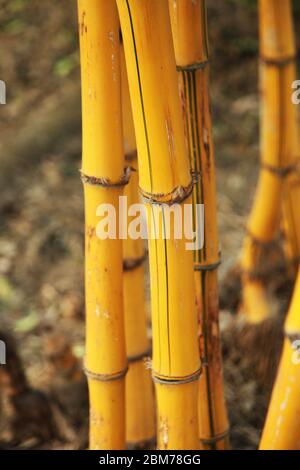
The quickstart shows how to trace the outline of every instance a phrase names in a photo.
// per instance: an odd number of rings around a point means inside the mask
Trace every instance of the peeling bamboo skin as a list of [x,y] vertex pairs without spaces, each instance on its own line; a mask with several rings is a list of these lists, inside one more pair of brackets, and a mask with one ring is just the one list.
[[123,449],[125,445],[125,381],[124,377],[111,381],[111,375],[124,375],[127,366],[123,312],[123,290],[122,241],[118,239],[100,240],[97,235],[97,225],[100,221],[96,211],[100,204],[112,204],[118,212],[119,197],[122,193],[122,187],[104,187],[98,184],[89,184],[94,181],[119,182],[124,172],[124,159],[122,137],[119,56],[119,27],[117,10],[114,0],[78,0],[81,62],[82,92],[83,146],[82,172],[84,176],[85,220],[85,279],[86,301],[86,353],[85,366],[87,370],[90,399],[90,449]]
[[[205,212],[204,235],[204,248],[194,252],[194,261],[195,269],[200,266],[201,270],[195,270],[196,300],[200,330],[200,350],[202,366],[202,372],[199,383],[199,435],[203,449],[224,449],[228,447],[228,423],[226,407],[224,398],[219,318],[217,268],[220,260],[217,227],[215,171],[214,152],[212,137],[212,127],[210,107],[208,55],[208,49],[206,11],[205,1],[201,0],[192,1],[188,0],[169,0],[173,37],[175,49],[177,66],[179,73],[179,90],[189,151],[191,170],[199,178],[193,192],[193,204],[204,204]],[[206,266],[216,266],[212,271],[205,270]]]
[[[293,65],[290,61],[295,54],[294,37],[292,25],[291,7],[290,0],[279,2],[275,0],[260,0],[259,5],[260,40],[260,50],[261,64],[260,68],[262,109],[261,126],[261,155],[262,165],[254,204],[248,224],[248,230],[252,236],[246,236],[242,253],[241,264],[243,271],[243,305],[248,321],[252,323],[259,323],[270,315],[270,308],[265,287],[261,279],[260,269],[265,266],[266,258],[264,245],[273,241],[277,238],[279,232],[280,210],[284,187],[284,178],[266,167],[271,167],[279,170],[285,168],[291,164],[291,158],[295,160],[295,128],[290,92]],[[297,237],[295,227],[292,223],[293,215],[292,205],[288,204],[288,225],[293,233],[289,237]],[[255,238],[263,243],[256,243]],[[299,198],[294,193],[293,198]]]
[[[193,279],[193,253],[186,250],[186,238],[178,240],[174,238],[172,230],[170,240],[165,240],[163,236],[165,227],[166,207],[173,203],[175,198],[180,201],[191,187],[191,179],[182,123],[178,93],[175,61],[167,0],[117,0],[121,23],[129,80],[139,159],[140,191],[149,198],[145,205],[149,227],[154,214],[158,217],[157,224],[150,227],[157,235],[157,239],[149,239],[149,248],[153,338],[153,377],[161,381],[156,386],[158,416],[168,423],[168,437],[163,445],[165,449],[198,449],[197,422],[197,379],[200,367],[200,363],[197,339],[197,319],[194,300],[195,294]],[[187,379],[196,381],[189,387],[179,382]],[[158,421],[158,446],[162,446],[160,426]],[[189,425],[191,417],[196,420],[194,426]]]

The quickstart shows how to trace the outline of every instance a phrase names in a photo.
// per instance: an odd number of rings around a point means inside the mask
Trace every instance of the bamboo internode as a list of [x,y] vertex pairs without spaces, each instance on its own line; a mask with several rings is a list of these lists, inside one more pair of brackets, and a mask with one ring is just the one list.
[[[156,239],[150,237],[149,245],[153,336],[153,353],[152,372],[156,387],[158,415],[158,447],[162,449],[194,449],[198,447],[197,390],[200,365],[197,340],[197,320],[194,300],[195,294],[193,279],[193,254],[185,248],[186,239],[176,240],[171,236],[169,240],[163,236],[166,229],[166,204],[190,202],[192,185],[182,123],[177,86],[176,68],[167,0],[117,0],[121,23],[129,80],[139,159],[139,173],[141,193],[144,197],[149,221],[155,221],[151,229],[156,233]],[[158,217],[154,217],[154,211]]]
[[[218,293],[217,270],[220,263],[220,257],[217,230],[214,152],[212,138],[212,127],[210,111],[209,82],[209,57],[205,0],[199,0],[192,2],[185,0],[169,0],[177,69],[179,73],[179,90],[184,118],[192,173],[198,176],[193,190],[194,221],[197,221],[198,213],[196,204],[205,204],[204,247],[194,252],[194,263],[196,290],[196,301],[200,326],[200,348],[203,370],[200,380],[199,395],[199,433],[203,448],[211,449],[223,449],[227,447],[228,424],[223,389],[221,350],[218,311]],[[195,229],[200,229],[195,222]]]
[[124,157],[122,133],[120,71],[119,56],[119,26],[118,13],[114,0],[78,0],[82,82],[83,155],[82,163],[85,203],[85,278],[86,300],[86,356],[85,365],[88,379],[90,400],[90,449],[122,449],[125,445],[125,375],[127,368],[123,312],[123,274],[122,241],[118,239],[99,240],[96,235],[97,219],[97,208],[101,203],[112,204],[118,213],[119,199],[126,181],[124,177]]

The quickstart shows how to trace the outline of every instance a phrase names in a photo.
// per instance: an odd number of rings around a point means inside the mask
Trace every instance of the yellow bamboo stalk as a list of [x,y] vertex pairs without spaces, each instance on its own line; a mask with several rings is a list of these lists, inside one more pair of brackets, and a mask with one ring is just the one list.
[[283,351],[276,382],[273,391],[260,445],[260,450],[300,450],[300,428],[299,424],[300,410],[300,320],[299,312],[300,304],[300,270],[299,272],[294,294],[285,325],[285,339]]
[[294,148],[295,137],[294,132],[294,125],[291,125],[291,81],[293,75],[295,51],[294,42],[291,25],[290,1],[259,0],[260,42],[260,66],[262,110],[261,127],[261,166],[258,186],[245,240],[242,253],[241,264],[243,271],[243,303],[248,322],[258,323],[270,315],[270,306],[268,302],[266,289],[263,280],[270,269],[267,262],[267,254],[271,251],[278,236],[284,180],[290,171],[291,161],[295,159]]
[[296,44],[294,30],[292,11],[292,2],[288,0],[284,12],[286,19],[286,26],[285,33],[289,39],[291,45],[290,52],[290,57],[284,68],[283,73],[282,83],[286,110],[285,130],[285,136],[287,149],[285,155],[286,158],[285,165],[287,169],[283,193],[283,212],[286,254],[289,264],[290,271],[292,276],[296,277],[300,259],[300,219],[298,215],[300,204],[299,150],[299,137],[298,108],[293,103],[291,99],[291,85],[296,79]]
[[[144,265],[146,259],[143,239],[134,240],[128,237],[124,240],[123,249],[124,263],[124,306],[126,341],[129,368],[126,378],[126,440],[128,448],[149,448],[155,441],[155,415],[154,392],[151,376],[151,372],[146,362],[151,356],[151,348],[149,339],[147,335],[147,324],[144,285],[145,274]],[[137,157],[134,126],[131,107],[127,74],[123,47],[121,48],[122,103],[125,156],[127,163],[134,171],[131,175],[130,182],[125,189],[124,195],[127,199],[128,207],[139,202],[137,162]]]
[[194,187],[193,200],[195,210],[194,221],[197,217],[196,204],[204,204],[205,210],[204,243],[203,249],[194,251],[194,264],[196,288],[196,301],[200,326],[200,347],[203,370],[199,384],[199,436],[204,449],[225,449],[228,445],[228,423],[223,388],[221,349],[219,325],[219,315],[217,269],[220,262],[217,229],[215,174],[214,152],[212,137],[212,125],[210,111],[209,80],[209,57],[205,0],[169,0],[176,60],[179,77],[179,89],[189,145],[190,163],[192,171],[197,176],[197,183]]
[[123,449],[125,445],[125,377],[127,366],[123,312],[123,289],[122,242],[119,238],[102,240],[97,235],[97,225],[99,221],[96,209],[103,203],[113,205],[118,216],[119,200],[128,177],[124,172],[124,155],[122,138],[121,95],[119,60],[119,23],[115,0],[78,0],[81,60],[83,144],[82,178],[84,185],[85,209],[85,278],[86,300],[86,352],[85,367],[89,385],[90,405],[90,449]]
[[[149,247],[152,311],[153,339],[153,354],[152,373],[156,387],[158,414],[158,448],[163,449],[193,449],[198,447],[197,392],[200,363],[197,340],[197,321],[194,298],[195,294],[193,279],[193,257],[191,251],[186,250],[186,237],[175,239],[172,229],[175,224],[167,224],[167,209],[177,201],[180,209],[183,202],[191,202],[192,184],[184,135],[177,88],[176,68],[168,7],[168,0],[117,0],[123,36],[139,158],[140,189],[145,201],[145,207],[147,212],[149,234],[155,234],[157,238],[149,236]],[[170,228],[171,238],[166,239],[164,231]]]

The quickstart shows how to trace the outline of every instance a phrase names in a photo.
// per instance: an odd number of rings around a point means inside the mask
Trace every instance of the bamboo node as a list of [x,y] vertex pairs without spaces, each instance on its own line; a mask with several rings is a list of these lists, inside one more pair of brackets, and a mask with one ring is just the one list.
[[262,169],[268,171],[272,173],[280,178],[284,178],[288,177],[291,173],[296,172],[299,170],[299,160],[298,160],[293,164],[289,165],[285,167],[276,167],[266,163],[262,163],[261,166]]
[[284,67],[289,64],[295,62],[297,58],[297,56],[296,54],[292,54],[292,55],[280,58],[272,58],[261,55],[260,57],[260,61],[264,64],[272,66]]
[[299,341],[300,339],[300,332],[290,333],[292,332],[287,332],[286,331],[285,336],[290,342],[292,345],[295,341]]
[[202,371],[202,367],[200,367],[197,371],[187,376],[183,377],[170,377],[164,376],[159,374],[153,370],[152,371],[152,377],[154,382],[157,383],[165,385],[178,385],[191,383],[197,381],[201,375]]
[[135,269],[139,267],[144,263],[147,258],[148,253],[146,252],[145,251],[144,255],[138,258],[125,258],[123,261],[123,270],[126,271],[130,271]]
[[253,243],[254,244],[262,248],[267,249],[273,249],[277,247],[281,240],[281,235],[278,236],[269,240],[264,240],[257,237],[251,232],[249,228],[246,228],[246,233]]
[[101,382],[106,382],[115,381],[123,378],[126,376],[128,369],[128,363],[125,368],[122,370],[118,372],[111,374],[101,374],[93,372],[88,369],[84,366],[83,370],[88,379],[90,379]]
[[159,204],[166,204],[168,205],[179,204],[189,198],[192,193],[194,185],[193,178],[187,187],[181,186],[177,187],[172,191],[168,193],[163,193],[155,194],[145,191],[140,187],[139,189],[142,197],[146,203]]
[[229,429],[228,429],[222,433],[219,434],[211,438],[200,438],[200,440],[203,444],[208,445],[214,444],[222,440],[228,436],[229,434]]
[[208,59],[202,62],[197,62],[192,64],[184,65],[186,66],[178,65],[176,67],[177,71],[180,72],[191,72],[203,69],[208,65],[209,65],[210,61],[210,60]]
[[129,182],[131,173],[133,169],[130,167],[126,167],[123,174],[119,180],[119,181],[114,182],[105,177],[99,177],[91,176],[84,174],[82,170],[80,170],[82,182],[89,185],[110,188],[116,188],[126,186]]
[[212,271],[218,269],[222,262],[221,260],[218,261],[214,263],[208,264],[197,264],[199,263],[194,264],[194,271]]
[[142,360],[147,360],[147,358],[150,358],[152,354],[152,350],[153,349],[149,348],[147,350],[141,353],[134,355],[130,355],[127,357],[129,364],[141,361]]
[[137,151],[135,150],[126,154],[125,155],[125,161],[130,162],[137,160]]

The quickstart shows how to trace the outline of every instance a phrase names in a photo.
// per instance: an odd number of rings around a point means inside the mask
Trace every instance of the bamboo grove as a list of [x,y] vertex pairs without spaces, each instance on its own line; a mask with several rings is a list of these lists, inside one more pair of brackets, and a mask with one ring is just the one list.
[[[86,356],[84,365],[89,387],[90,411],[90,449],[155,448],[169,450],[199,449],[214,450],[230,449],[229,426],[224,393],[219,315],[218,270],[221,260],[217,223],[215,168],[210,97],[210,73],[209,32],[205,0],[78,0],[82,96],[83,150],[81,176],[84,188],[85,221]],[[260,35],[261,143],[261,162],[258,186],[240,260],[243,302],[242,309],[249,324],[259,324],[271,315],[266,282],[266,264],[276,263],[278,247],[282,243],[290,277],[295,281],[300,253],[300,220],[297,214],[300,201],[300,190],[298,169],[299,147],[296,109],[291,100],[291,84],[296,78],[296,49],[290,0],[258,0]],[[300,337],[300,273],[285,324],[285,344],[261,443],[261,449],[291,449],[300,447],[299,416],[300,369],[292,360],[294,352],[293,342]],[[117,211],[116,234],[124,223],[118,202],[124,196],[130,207],[142,203],[147,224],[147,247],[141,238],[117,237],[98,238],[99,206],[109,204]],[[175,237],[176,213],[187,205],[193,208],[188,223],[191,233],[201,231],[200,205],[204,205],[203,245],[187,250],[186,220],[180,219],[182,238]],[[145,295],[148,262],[151,298],[151,320]]]

